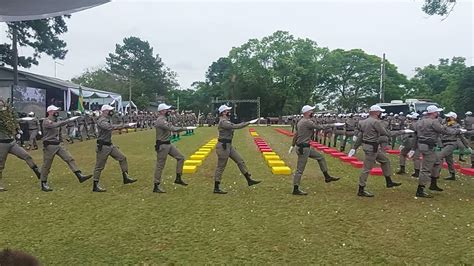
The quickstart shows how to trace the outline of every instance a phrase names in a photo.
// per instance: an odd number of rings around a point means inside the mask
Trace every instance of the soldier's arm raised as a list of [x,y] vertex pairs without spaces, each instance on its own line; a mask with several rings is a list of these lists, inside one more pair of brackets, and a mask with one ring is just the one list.
[[240,129],[245,127],[249,125],[250,124],[249,122],[245,122],[237,124],[234,124],[228,120],[224,121],[220,124],[220,126],[221,128],[226,129]]

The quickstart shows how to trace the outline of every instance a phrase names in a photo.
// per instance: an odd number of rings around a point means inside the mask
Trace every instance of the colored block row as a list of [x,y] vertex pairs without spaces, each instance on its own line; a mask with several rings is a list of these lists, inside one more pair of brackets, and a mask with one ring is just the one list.
[[202,163],[205,159],[215,147],[217,143],[217,139],[212,139],[207,143],[200,148],[184,162],[183,171],[183,173],[188,174],[193,174],[197,171],[197,167],[202,165]]
[[266,142],[266,141],[261,138],[255,136],[254,141],[255,143],[259,149],[268,165],[272,170],[272,173],[278,175],[291,175],[291,170],[281,159],[270,147]]

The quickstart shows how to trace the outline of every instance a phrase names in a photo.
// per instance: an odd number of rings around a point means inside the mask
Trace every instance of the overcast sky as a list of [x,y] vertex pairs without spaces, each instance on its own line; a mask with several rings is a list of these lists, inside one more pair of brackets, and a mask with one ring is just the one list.
[[[474,58],[473,10],[474,4],[471,0],[458,0],[457,6],[448,18],[442,22],[440,17],[429,17],[421,11],[421,0],[388,0],[366,1],[351,0],[341,1],[225,1],[175,1],[171,2],[156,0],[116,0],[111,3],[75,14],[67,21],[69,30],[64,36],[69,51],[66,57],[57,68],[57,77],[67,79],[80,75],[85,69],[104,66],[106,56],[113,51],[116,43],[121,43],[124,37],[135,36],[148,41],[163,60],[167,66],[178,73],[178,80],[182,88],[188,88],[192,82],[202,80],[209,65],[220,57],[226,56],[232,47],[239,46],[251,38],[261,38],[279,30],[288,31],[296,37],[313,39],[321,46],[332,49],[341,48],[345,49],[360,48],[371,54],[381,55],[385,52],[388,60],[398,66],[400,71],[411,77],[414,73],[414,68],[437,62],[439,58],[458,56],[467,57],[467,65],[472,65]],[[29,69],[33,72],[54,77],[54,61],[46,56],[42,57],[39,66]],[[19,53],[28,53],[27,49],[21,48]],[[1,31],[6,31],[3,25]],[[5,40],[4,32],[1,36]]]

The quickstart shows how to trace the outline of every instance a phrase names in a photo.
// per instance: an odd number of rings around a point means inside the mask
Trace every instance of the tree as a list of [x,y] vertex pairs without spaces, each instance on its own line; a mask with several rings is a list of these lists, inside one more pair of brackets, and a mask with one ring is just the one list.
[[[18,66],[28,68],[32,65],[38,65],[38,59],[42,54],[46,54],[56,59],[64,59],[67,53],[66,46],[66,42],[60,39],[59,35],[66,33],[68,29],[64,18],[68,18],[71,16],[62,16],[51,18],[38,20],[14,22],[7,23],[7,37],[12,40],[16,32],[17,45],[21,47],[31,47],[34,51],[32,56],[18,56]],[[14,44],[4,43],[0,45],[0,58],[2,58],[3,63],[14,67]]]
[[[143,103],[145,98],[151,101],[156,100],[158,96],[164,96],[168,95],[169,91],[175,89],[178,85],[176,78],[176,73],[165,66],[158,54],[154,55],[153,49],[148,42],[135,37],[129,37],[123,39],[123,44],[117,44],[114,53],[110,53],[106,59],[107,67],[107,72],[114,76],[116,79],[128,84],[132,89],[133,99],[141,97]],[[121,93],[126,96],[129,93]],[[143,109],[146,106],[138,106]]]
[[454,91],[455,109],[458,114],[463,114],[468,111],[474,111],[474,66],[471,66],[464,71],[464,75],[460,80],[459,85]]
[[[330,52],[322,61],[321,74],[319,79],[317,92],[324,97],[325,103],[328,108],[343,111],[349,111],[354,112],[363,107],[369,106],[378,102],[379,97],[380,77],[380,68],[381,58],[374,55],[370,55],[359,49],[347,50],[337,49]],[[399,73],[396,67],[388,62],[385,63],[386,69],[385,96],[386,102],[395,99],[399,99],[403,96],[407,81],[406,77]]]
[[447,16],[453,9],[456,3],[456,0],[425,0],[424,5],[423,3],[422,9],[426,14],[430,15],[434,15]]

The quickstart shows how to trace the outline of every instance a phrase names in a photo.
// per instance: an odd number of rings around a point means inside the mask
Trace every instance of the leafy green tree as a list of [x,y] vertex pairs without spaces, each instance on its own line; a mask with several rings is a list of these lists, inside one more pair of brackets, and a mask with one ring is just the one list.
[[[17,37],[17,46],[24,47],[29,47],[33,49],[33,54],[29,56],[21,55],[18,56],[18,66],[26,68],[39,64],[38,59],[43,53],[50,56],[54,59],[64,59],[67,53],[66,44],[64,40],[60,39],[60,35],[66,33],[68,29],[64,18],[68,18],[71,16],[59,16],[59,17],[37,20],[28,21],[12,22],[7,23],[7,36],[9,39],[13,39],[14,30],[16,31]],[[14,58],[13,54],[14,48],[12,43],[4,43],[0,45],[0,57],[4,63],[0,62],[0,64],[14,65]]]
[[425,0],[424,5],[423,3],[422,9],[426,14],[431,15],[436,15],[445,16],[450,14],[456,3],[456,0]]

